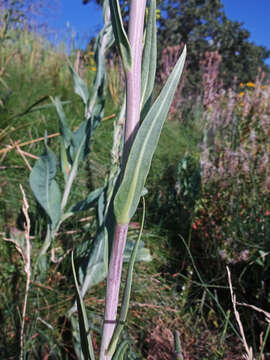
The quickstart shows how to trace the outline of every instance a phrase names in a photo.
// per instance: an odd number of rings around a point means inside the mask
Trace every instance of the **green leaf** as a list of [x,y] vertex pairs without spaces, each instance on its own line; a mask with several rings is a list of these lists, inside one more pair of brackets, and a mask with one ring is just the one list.
[[49,189],[49,200],[48,204],[49,214],[52,221],[53,228],[55,228],[61,217],[61,193],[58,185],[56,181],[54,180],[53,180]]
[[145,42],[144,46],[142,64],[141,89],[141,104],[142,114],[141,118],[143,119],[145,114],[147,113],[150,107],[153,90],[155,81],[156,70],[157,56],[157,38],[156,15],[156,0],[151,0],[150,4],[147,23],[146,28]]
[[111,19],[115,38],[117,46],[119,47],[119,49],[125,70],[130,70],[132,65],[132,60],[130,44],[126,33],[123,24],[119,2],[118,0],[110,0]]
[[67,124],[67,122],[62,103],[58,97],[54,98],[51,98],[52,101],[56,109],[58,115],[59,121],[60,135],[61,133],[60,143],[61,153],[60,157],[61,165],[61,169],[65,179],[66,183],[68,179],[68,175],[72,164],[72,162],[68,154],[68,149],[70,145],[72,136],[73,135]]
[[[36,106],[41,103],[49,97],[47,95],[40,98],[40,99],[36,101],[32,104],[22,111],[18,113],[13,115],[7,119],[9,123],[10,121],[23,116],[31,112],[38,111],[43,109],[48,108],[53,106],[53,104],[48,104],[40,106]],[[8,88],[8,87],[2,78],[0,78],[0,80],[3,84],[4,86]],[[8,89],[7,95],[9,95],[9,91],[11,91]]]
[[[81,290],[81,296],[84,297],[85,293],[92,287],[103,281],[106,277],[108,272],[108,234],[106,228],[102,228],[99,232],[91,245],[90,251],[88,250],[86,254],[80,257],[80,265],[78,273],[79,279],[82,285]],[[140,242],[136,256],[136,261],[151,261],[152,259],[149,249],[145,248],[143,242]],[[129,262],[132,252],[134,247],[135,241],[131,240],[127,242],[124,254],[124,262]],[[77,309],[74,305],[69,311],[69,316]],[[88,242],[81,245],[81,247],[89,249],[89,242]]]
[[124,358],[124,356],[129,346],[129,342],[128,340],[124,340],[118,347],[116,350],[116,351],[113,357],[112,356],[112,360],[123,360]]
[[95,79],[93,85],[91,89],[91,97],[89,102],[88,113],[88,117],[91,116],[92,118],[92,125],[95,129],[100,121],[104,111],[104,105],[106,96],[106,92],[104,90],[105,86],[106,70],[105,57],[106,59],[106,51],[111,47],[114,42],[113,32],[111,23],[106,24],[96,39],[95,48],[94,46],[95,55],[94,55],[97,68]]
[[[140,241],[139,246],[136,257],[136,261],[144,262],[148,262],[152,261],[152,257],[149,249],[145,247],[144,246],[144,242]],[[126,245],[124,255],[123,261],[126,262],[128,262],[130,258],[131,254],[135,244],[135,241],[133,240],[129,240]]]
[[104,225],[105,221],[104,214],[105,216],[106,200],[106,196],[104,191],[99,198],[98,201],[98,221],[99,227],[102,227]]
[[85,308],[81,295],[76,275],[75,267],[74,262],[73,251],[72,254],[71,259],[73,275],[75,284],[76,292],[76,297],[78,313],[79,323],[80,332],[81,346],[82,350],[85,360],[95,360],[94,351],[93,347],[90,333],[88,331],[88,322]]
[[66,118],[62,104],[62,103],[58,97],[54,98],[51,98],[52,101],[55,106],[59,119],[59,123],[60,133],[63,138],[65,146],[66,150],[70,144],[71,139],[72,135],[72,131],[68,127]]
[[88,131],[90,126],[90,125],[87,121],[83,121],[80,125],[78,129],[74,132],[71,139],[71,143],[69,149],[69,155],[73,162],[74,161],[77,156],[79,161],[85,158],[85,157],[89,151],[89,143],[91,135],[91,131]]
[[116,194],[114,201],[114,210],[117,222],[120,224],[124,224],[128,223],[135,212],[137,208],[143,189],[151,164],[152,158],[157,145],[162,128],[172,102],[174,94],[177,88],[179,80],[183,70],[186,56],[186,46],[181,56],[177,62],[165,85],[160,94],[150,109],[140,127],[137,133],[128,158],[122,181]]
[[45,239],[40,250],[39,251],[38,257],[35,264],[34,271],[37,275],[38,273],[38,278],[41,279],[45,277],[43,276],[46,276],[48,270],[47,251],[49,248],[51,244],[52,240],[52,230],[50,225],[48,222],[47,227],[47,231]]
[[83,281],[82,282],[82,296],[84,296],[88,289],[92,287],[105,279],[107,275],[108,265],[108,235],[107,230],[105,227],[101,229],[96,238],[88,258],[87,268],[80,267],[80,277]]
[[87,119],[90,119],[91,123],[91,128],[92,134],[100,123],[104,113],[104,107],[106,96],[105,86],[106,78],[106,66],[105,62],[106,56],[106,52],[108,51],[115,41],[111,22],[110,17],[109,0],[103,1],[103,13],[104,27],[98,35],[95,42],[94,51],[94,57],[96,64],[97,69],[95,79],[93,85],[91,89],[91,95],[88,108],[87,115]]
[[68,63],[71,72],[73,76],[74,86],[74,92],[81,97],[85,105],[86,106],[87,106],[89,98],[89,95],[88,88],[85,82],[84,81],[78,74],[74,69],[69,60]]
[[[89,241],[82,244],[77,250],[78,252],[82,251],[82,253],[79,257],[80,266],[78,270],[79,281],[82,285],[80,294],[81,294],[82,299],[86,293],[88,289],[101,282],[106,278],[108,269],[108,235],[107,230],[104,226],[98,233],[93,241],[89,247]],[[76,305],[74,304],[67,314],[72,315],[76,309]]]
[[66,183],[67,183],[69,174],[71,167],[72,164],[68,155],[68,153],[64,143],[64,139],[62,138],[61,137],[60,144],[60,155],[61,169],[64,176],[65,182]]
[[61,204],[61,208],[63,211],[65,207],[68,201],[68,200],[73,182],[77,174],[80,158],[82,151],[83,146],[85,143],[83,140],[82,142],[77,150],[77,152],[75,156],[75,158],[70,171],[67,178],[66,183],[65,189],[64,191],[62,200]]
[[30,177],[30,185],[33,192],[37,200],[42,207],[50,218],[53,228],[55,227],[59,220],[61,216],[61,195],[60,190],[58,185],[54,179],[56,174],[56,157],[54,153],[50,150],[46,143],[45,146],[45,152],[37,161],[31,172]]
[[80,201],[76,204],[71,207],[71,208],[67,211],[72,213],[76,212],[88,210],[94,206],[95,206],[101,194],[104,190],[104,188],[98,188],[90,193],[85,200],[82,200]]

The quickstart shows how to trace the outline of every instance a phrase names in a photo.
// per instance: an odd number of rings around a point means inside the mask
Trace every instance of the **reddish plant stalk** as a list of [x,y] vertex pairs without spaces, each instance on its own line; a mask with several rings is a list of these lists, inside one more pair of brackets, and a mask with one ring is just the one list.
[[123,259],[124,251],[125,247],[128,228],[128,224],[124,225],[116,225],[113,245],[112,248],[107,280],[107,285],[106,292],[104,322],[103,328],[101,348],[100,359],[109,360],[112,356],[106,355],[106,351],[109,345],[116,323],[116,322],[119,294],[121,276]]
[[[143,39],[144,17],[146,4],[146,0],[132,0],[130,4],[130,13],[129,30],[128,35],[131,48],[132,62],[131,70],[126,72],[127,95],[126,118],[124,138],[124,146],[122,164],[122,175],[124,170],[131,146],[138,128],[140,120],[141,82],[141,68],[143,45]],[[105,312],[100,355],[100,360],[110,360],[111,356],[106,354],[116,324],[116,320],[123,259],[124,252],[128,228],[128,224],[116,224],[114,237],[110,259],[109,270],[107,280]]]
[[130,148],[132,144],[140,122],[140,111],[141,89],[141,66],[142,62],[143,40],[144,14],[145,14],[146,0],[137,1],[133,0],[130,6],[130,16],[128,36],[131,48],[132,64],[131,70],[126,72],[126,93],[127,97],[126,118],[124,140],[123,163],[123,169],[128,157]]

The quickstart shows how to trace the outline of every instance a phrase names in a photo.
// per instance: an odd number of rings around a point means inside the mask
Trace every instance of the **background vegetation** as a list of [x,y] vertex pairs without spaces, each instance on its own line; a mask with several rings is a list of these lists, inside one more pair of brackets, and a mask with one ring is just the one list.
[[[158,83],[163,84],[179,53],[183,42],[189,42],[189,60],[184,79],[180,85],[159,143],[148,181],[146,224],[143,241],[150,250],[153,258],[150,263],[137,263],[128,328],[135,346],[128,358],[173,359],[173,329],[177,328],[181,336],[184,359],[240,359],[244,351],[238,326],[234,317],[225,265],[230,267],[234,289],[238,301],[269,311],[270,292],[269,269],[270,198],[269,150],[270,98],[269,69],[263,64],[270,51],[249,42],[249,34],[242,25],[225,18],[220,1],[169,1],[159,14],[161,42],[169,45],[160,55]],[[1,4],[0,50],[0,217],[1,221],[0,262],[1,306],[0,354],[2,359],[17,359],[19,351],[20,326],[25,287],[25,276],[23,262],[13,243],[8,240],[24,238],[20,183],[24,187],[30,206],[32,255],[36,257],[44,239],[45,222],[30,190],[28,179],[36,158],[43,152],[43,137],[47,130],[51,149],[59,149],[57,114],[49,99],[57,95],[64,103],[65,111],[73,129],[80,123],[83,110],[78,98],[73,92],[72,79],[67,64],[65,47],[54,48],[40,33],[31,21],[36,13],[27,7],[27,2],[2,0]],[[61,226],[51,255],[53,263],[45,279],[31,283],[25,328],[27,359],[75,359],[70,323],[65,315],[74,302],[74,288],[70,263],[69,252],[87,238],[91,239],[96,227],[94,213],[86,213]],[[123,86],[121,67],[116,55],[112,54],[107,63],[108,73],[107,94],[104,120],[98,129],[91,151],[77,181],[73,197],[79,199],[82,192],[86,194],[98,185],[102,185],[109,168],[114,119],[119,110]],[[253,347],[257,359],[267,359],[270,345],[267,336],[269,329],[265,314],[245,306],[238,306],[248,344]],[[98,285],[87,293],[86,306],[93,324],[91,332],[94,343],[99,343],[98,329],[102,320],[104,300],[103,286]],[[91,45],[86,52],[76,48],[67,56],[90,86],[96,73]],[[129,238],[134,238],[139,230],[136,216],[129,232]],[[163,13],[169,17],[164,21]]]

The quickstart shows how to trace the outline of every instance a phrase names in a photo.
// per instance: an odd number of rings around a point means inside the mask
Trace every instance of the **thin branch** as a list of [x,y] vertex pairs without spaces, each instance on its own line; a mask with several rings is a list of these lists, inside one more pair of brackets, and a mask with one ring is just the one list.
[[26,246],[25,259],[25,270],[27,277],[26,281],[26,285],[24,301],[22,317],[22,323],[20,335],[20,360],[23,360],[24,356],[24,350],[23,352],[24,344],[24,332],[26,313],[27,303],[30,286],[31,276],[31,254],[30,231],[30,219],[28,213],[28,209],[29,207],[27,199],[24,191],[22,185],[20,185],[20,187],[23,197],[23,208],[22,208],[26,221],[26,223],[24,223],[25,235]]
[[253,352],[252,348],[248,346],[245,335],[244,331],[240,317],[239,313],[236,307],[237,302],[236,301],[236,297],[233,291],[230,271],[228,266],[226,266],[228,277],[229,286],[231,295],[231,298],[233,306],[235,317],[239,327],[242,342],[245,348],[246,353],[245,358],[248,360],[254,360],[253,356]]

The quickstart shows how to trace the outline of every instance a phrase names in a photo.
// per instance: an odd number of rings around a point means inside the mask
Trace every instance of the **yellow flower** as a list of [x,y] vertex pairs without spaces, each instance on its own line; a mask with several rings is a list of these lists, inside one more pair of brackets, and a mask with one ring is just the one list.
[[247,87],[251,87],[254,88],[255,86],[256,85],[252,82],[247,82],[246,85]]
[[238,96],[239,98],[240,96],[240,98],[244,96],[244,92],[243,91],[239,93]]

